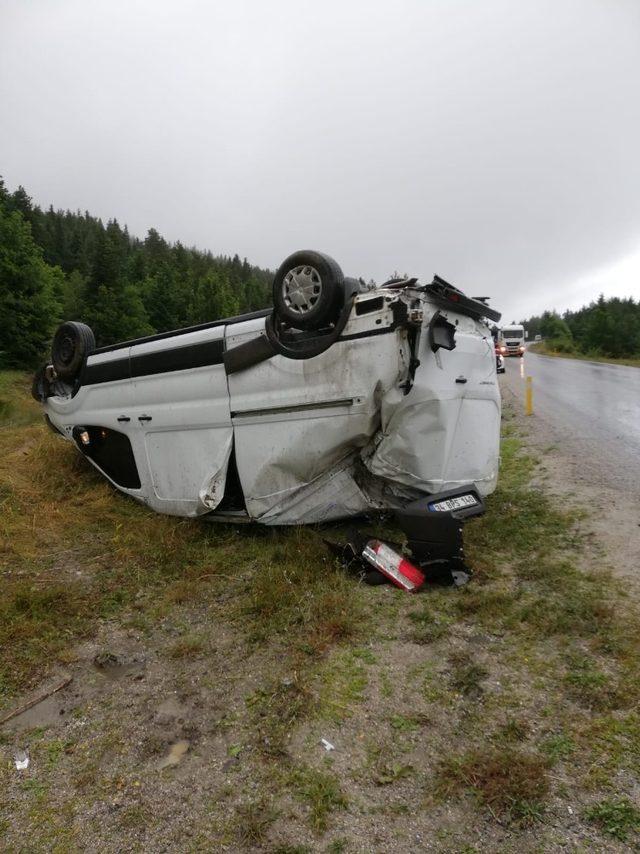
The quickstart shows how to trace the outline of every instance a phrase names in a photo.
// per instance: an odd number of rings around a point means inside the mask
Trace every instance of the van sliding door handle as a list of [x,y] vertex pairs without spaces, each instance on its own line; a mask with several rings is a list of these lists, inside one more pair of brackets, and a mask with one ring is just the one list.
[[142,415],[137,418],[141,422],[148,422],[152,420],[152,417],[147,415]]
[[121,417],[120,415],[117,419],[118,422],[130,422],[130,417],[123,415]]

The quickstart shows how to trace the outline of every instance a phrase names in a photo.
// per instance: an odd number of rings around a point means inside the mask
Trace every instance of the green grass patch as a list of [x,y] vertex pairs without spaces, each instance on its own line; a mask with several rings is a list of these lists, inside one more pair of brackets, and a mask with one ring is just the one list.
[[530,729],[529,724],[524,720],[516,718],[510,717],[498,730],[496,734],[496,740],[499,742],[517,742],[524,741],[528,736]]
[[606,833],[622,842],[626,842],[631,834],[636,834],[640,832],[640,810],[630,801],[626,798],[611,800],[604,800],[586,810],[585,815],[588,820],[594,823]]
[[398,732],[413,732],[419,730],[424,723],[422,717],[418,715],[412,715],[394,714],[389,718],[390,727]]
[[296,798],[306,805],[309,811],[309,820],[312,827],[318,832],[324,832],[327,828],[331,813],[337,810],[345,809],[348,805],[347,799],[341,788],[338,779],[331,771],[328,763],[326,769],[320,769],[304,766],[293,771],[288,782],[292,792]]
[[317,706],[316,711],[318,717],[339,722],[352,714],[354,706],[362,701],[369,681],[366,664],[363,659],[351,649],[337,650],[327,662],[321,673],[319,681]]
[[313,698],[309,689],[309,673],[298,668],[293,671],[293,676],[274,678],[270,678],[266,685],[249,695],[245,700],[250,715],[251,733],[255,744],[262,753],[272,757],[286,757],[288,738],[293,730],[309,713],[313,705]]
[[240,603],[238,611],[251,641],[258,644],[275,637],[285,637],[289,644],[296,644],[308,654],[320,655],[335,643],[358,636],[364,628],[364,612],[361,599],[351,580],[331,562],[319,565],[318,548],[324,557],[324,551],[317,535],[307,528],[271,534],[277,539],[277,546],[270,549],[265,545],[254,572],[249,579],[247,592]]
[[[213,603],[222,586],[231,601],[230,609],[251,643],[281,642],[286,656],[301,653],[320,660],[332,646],[356,637],[367,627],[363,598],[355,585],[326,558],[317,533],[308,529],[270,530],[256,527],[246,528],[239,538],[234,528],[160,516],[116,493],[69,444],[43,427],[41,409],[28,395],[29,379],[20,373],[0,372],[0,398],[4,402],[0,414],[0,567],[3,595],[0,599],[0,702],[32,684],[44,668],[63,656],[73,642],[92,635],[100,618],[126,618],[143,627],[172,614],[176,609],[193,602]],[[200,638],[182,638],[167,651],[171,658],[187,658],[198,654],[206,647]],[[229,565],[243,568],[235,577],[227,575]]]
[[0,371],[0,430],[25,426],[43,421],[42,408],[31,398],[30,389],[31,382],[29,376],[20,371]]
[[447,614],[436,613],[431,602],[425,599],[418,610],[411,611],[407,614],[413,625],[409,638],[413,643],[422,644],[430,644],[445,637],[448,633],[452,620]]
[[552,734],[543,739],[540,745],[540,750],[544,756],[546,756],[552,765],[568,758],[576,751],[576,744],[574,740],[564,732]]

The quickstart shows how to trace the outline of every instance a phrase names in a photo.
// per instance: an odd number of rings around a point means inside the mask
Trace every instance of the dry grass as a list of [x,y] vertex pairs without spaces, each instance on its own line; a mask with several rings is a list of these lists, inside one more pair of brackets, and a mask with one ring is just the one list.
[[235,825],[236,835],[239,841],[244,845],[252,847],[265,841],[270,828],[278,816],[278,811],[265,799],[239,805],[236,810]]
[[441,762],[436,781],[436,791],[442,797],[456,795],[463,791],[470,791],[476,796],[480,804],[503,820],[529,822],[540,818],[550,788],[547,767],[543,758],[513,747],[509,746],[501,749],[492,747],[474,750],[448,758]]
[[[188,602],[205,601],[222,586],[236,590],[234,610],[254,643],[277,636],[290,648],[318,658],[334,644],[354,635],[361,624],[362,612],[350,582],[329,562],[318,568],[319,538],[311,531],[280,532],[251,528],[238,537],[231,528],[160,516],[116,493],[69,444],[43,426],[41,410],[28,395],[28,380],[23,374],[1,374],[0,399],[4,421],[0,421],[0,565],[3,575],[3,596],[0,602],[0,698],[28,685],[75,640],[91,635],[98,619],[134,611],[153,620]],[[171,654],[177,657],[195,654],[198,650],[179,641]]]

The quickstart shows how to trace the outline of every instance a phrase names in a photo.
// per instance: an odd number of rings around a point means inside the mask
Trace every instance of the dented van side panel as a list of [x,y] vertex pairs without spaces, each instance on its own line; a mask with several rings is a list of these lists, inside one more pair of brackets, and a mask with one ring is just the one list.
[[375,451],[365,462],[374,476],[428,493],[443,491],[472,481],[483,496],[496,489],[499,460],[499,431],[501,404],[496,375],[493,341],[485,325],[463,315],[447,312],[447,319],[456,325],[455,349],[431,352],[426,335],[421,337],[419,353],[420,365],[416,372],[412,389],[406,396],[397,387],[388,392],[381,404],[381,429]]
[[[399,382],[404,371],[405,345],[399,332],[390,328],[391,316],[385,317],[387,325],[376,324],[379,313],[346,326],[344,337],[319,356],[297,360],[278,355],[246,371],[233,374],[228,377],[237,466],[248,512],[252,518],[275,524],[340,518],[368,509],[370,502],[353,481],[353,464],[360,451],[369,445],[380,426],[380,402],[389,389]],[[235,346],[260,333],[260,327],[251,321],[227,329],[227,346]],[[373,338],[369,333],[381,328],[386,332]]]

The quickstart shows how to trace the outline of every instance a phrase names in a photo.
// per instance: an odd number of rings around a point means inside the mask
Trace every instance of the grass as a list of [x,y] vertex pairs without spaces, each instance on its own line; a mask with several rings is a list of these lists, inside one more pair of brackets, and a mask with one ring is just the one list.
[[550,764],[553,765],[560,761],[568,758],[576,749],[576,744],[573,739],[568,736],[564,733],[558,733],[546,737],[540,745],[540,749],[544,756],[546,756]]
[[[431,802],[441,800],[460,820],[455,832],[455,850],[474,850],[478,828],[509,824],[516,848],[528,851],[527,826],[546,834],[545,812],[557,801],[574,805],[586,839],[599,832],[626,841],[639,831],[632,793],[640,778],[640,623],[633,601],[606,571],[588,569],[581,549],[580,514],[559,510],[542,490],[529,485],[541,461],[527,452],[515,418],[505,410],[500,483],[484,516],[467,525],[464,544],[475,576],[460,590],[433,588],[413,597],[387,587],[364,588],[333,563],[315,529],[236,529],[159,516],[113,492],[69,445],[43,427],[38,406],[28,398],[28,379],[19,373],[0,373],[0,707],[7,706],[59,664],[73,663],[77,645],[108,627],[131,633],[160,652],[170,688],[208,709],[212,693],[221,705],[199,737],[219,739],[224,763],[234,759],[225,776],[226,796],[208,807],[207,821],[193,800],[194,838],[213,838],[232,847],[292,851],[328,848],[327,833],[351,834],[372,813],[383,817],[390,830],[379,847],[407,847],[402,814],[409,798],[416,823],[429,822]],[[70,779],[79,814],[92,813],[108,792],[126,790],[137,770],[122,764],[130,749],[124,725],[91,719],[107,712],[98,705],[78,713],[83,722],[77,745],[53,733],[31,734],[34,783],[16,792],[15,814],[34,824],[33,847],[47,847],[30,814],[42,816],[43,835],[74,807],[59,780]],[[149,732],[139,748],[140,762],[153,761],[164,734]],[[131,830],[157,818],[136,801],[124,817]],[[177,775],[164,775],[163,786],[184,783],[200,747],[198,740]],[[81,848],[72,820],[65,820],[63,845]],[[16,786],[10,766],[0,764],[0,788]],[[337,747],[327,756],[318,740],[324,735]],[[230,662],[219,638],[232,637]],[[237,686],[237,705],[228,699]],[[545,837],[549,851],[558,840]],[[386,524],[388,538],[399,533]]]
[[206,650],[206,639],[199,635],[195,634],[187,634],[171,645],[168,650],[169,656],[173,659],[189,658],[201,655]]
[[[320,572],[318,565],[319,539],[308,530],[296,529],[286,533],[262,533],[255,536],[267,540],[255,572],[249,577],[247,593],[240,603],[238,614],[246,625],[251,641],[258,644],[275,637],[286,638],[310,656],[319,656],[334,644],[362,633],[364,618],[360,597],[353,595],[353,586],[349,579],[328,560]],[[271,537],[279,544],[270,548],[268,542]]]
[[586,810],[585,815],[588,820],[598,825],[605,833],[625,843],[631,834],[640,833],[640,810],[626,798],[612,800],[604,800]]
[[553,343],[538,342],[529,345],[528,349],[532,352],[544,355],[573,359],[599,362],[607,364],[635,367],[640,367],[640,358],[636,357],[607,357],[594,352],[585,354],[578,351],[565,352],[554,348]]
[[482,682],[489,675],[487,670],[473,660],[468,652],[463,652],[459,653],[454,653],[450,658],[450,662],[452,667],[450,679],[452,687],[457,691],[468,697],[478,698],[482,693]]
[[442,761],[436,776],[436,792],[441,796],[449,797],[463,790],[471,792],[480,804],[502,819],[527,823],[540,818],[550,785],[546,763],[543,758],[514,747],[506,747],[502,749],[495,748],[475,749],[453,756]]
[[[137,611],[141,625],[165,616],[187,602],[211,600],[223,582],[237,591],[235,611],[252,642],[259,644],[267,638],[280,637],[287,646],[317,659],[334,644],[353,636],[365,626],[359,598],[352,595],[352,583],[329,562],[318,571],[318,536],[307,530],[274,531],[253,529],[240,539],[229,528],[158,516],[126,498],[118,497],[71,445],[43,428],[40,407],[28,397],[28,378],[16,372],[0,374],[0,397],[3,415],[0,424],[0,565],[3,575],[3,595],[0,601],[0,702],[35,681],[48,663],[62,659],[71,642],[92,635],[99,619]],[[201,652],[199,639],[178,640],[168,654],[177,658]],[[246,574],[228,579],[228,566],[241,566]]]
[[517,742],[524,741],[527,737],[530,731],[530,727],[527,721],[513,717],[509,717],[504,724],[499,727],[496,734],[496,739],[499,743],[510,742]]
[[353,707],[363,699],[363,693],[368,684],[367,667],[364,661],[353,651],[349,649],[339,651],[331,657],[323,671],[317,690],[316,714],[319,718],[327,720],[341,721],[352,714]]
[[312,768],[307,766],[300,767],[291,775],[290,784],[295,796],[305,804],[309,811],[310,824],[318,832],[322,832],[327,829],[329,814],[338,809],[345,809],[348,805],[347,799],[342,791],[338,778],[331,772],[328,761],[325,769]]
[[434,614],[432,606],[426,600],[420,609],[411,612],[407,615],[413,624],[408,638],[414,643],[419,644],[430,644],[444,637],[448,632],[451,621],[445,616]]
[[263,799],[240,805],[236,810],[235,827],[237,837],[242,844],[252,846],[260,844],[266,839],[269,829],[278,817],[278,811],[267,801]]

